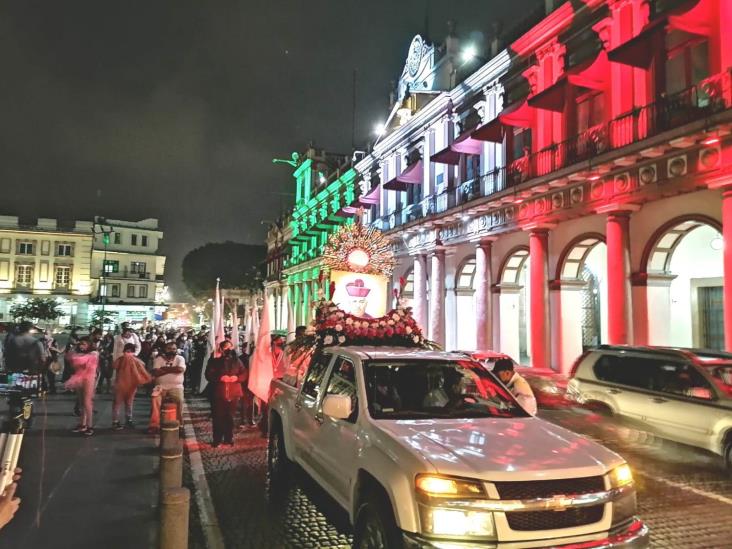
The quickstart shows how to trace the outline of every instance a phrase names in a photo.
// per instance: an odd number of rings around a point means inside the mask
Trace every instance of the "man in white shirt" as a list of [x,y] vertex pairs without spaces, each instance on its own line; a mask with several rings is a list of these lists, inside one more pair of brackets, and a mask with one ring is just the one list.
[[182,405],[184,397],[184,374],[186,367],[184,358],[177,353],[176,343],[171,341],[166,344],[164,354],[156,357],[154,361],[152,374],[155,379],[155,388],[152,394],[152,409],[148,432],[155,433],[159,431],[160,423],[160,414],[162,402],[166,400],[175,402],[177,406],[177,419],[182,426]]
[[506,386],[511,392],[518,402],[526,411],[532,415],[537,415],[537,405],[535,397],[529,384],[524,378],[514,371],[514,366],[513,361],[509,358],[502,358],[497,360],[492,370]]
[[135,356],[139,355],[142,348],[140,338],[132,329],[127,322],[121,323],[121,334],[117,335],[114,340],[113,353],[112,360],[113,362],[124,354],[124,347],[127,343],[131,343],[135,345]]

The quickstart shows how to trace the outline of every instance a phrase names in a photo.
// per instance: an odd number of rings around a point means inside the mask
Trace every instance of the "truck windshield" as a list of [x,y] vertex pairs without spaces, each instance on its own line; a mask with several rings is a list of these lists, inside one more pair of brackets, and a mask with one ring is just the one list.
[[470,360],[407,360],[394,361],[388,360],[374,360],[365,362],[364,371],[370,416],[376,419],[471,418],[501,418],[528,417],[527,413],[517,404],[513,397],[485,367]]

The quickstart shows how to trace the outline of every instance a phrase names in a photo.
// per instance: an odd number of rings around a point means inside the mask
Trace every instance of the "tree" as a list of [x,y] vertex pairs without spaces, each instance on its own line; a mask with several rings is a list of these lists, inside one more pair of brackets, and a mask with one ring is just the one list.
[[184,257],[182,265],[182,274],[183,280],[189,292],[196,298],[207,298],[211,296],[215,288],[217,278],[221,278],[221,287],[233,289],[249,289],[253,290],[261,288],[264,278],[266,255],[266,247],[261,245],[249,245],[229,241],[222,243],[209,243],[191,251]]
[[90,326],[99,326],[103,324],[106,325],[117,324],[118,311],[105,311],[103,320],[102,318],[102,310],[95,310],[91,317]]
[[32,321],[53,321],[64,314],[58,307],[58,302],[52,298],[33,298],[24,302],[12,306],[10,310],[10,315],[17,321],[27,320]]

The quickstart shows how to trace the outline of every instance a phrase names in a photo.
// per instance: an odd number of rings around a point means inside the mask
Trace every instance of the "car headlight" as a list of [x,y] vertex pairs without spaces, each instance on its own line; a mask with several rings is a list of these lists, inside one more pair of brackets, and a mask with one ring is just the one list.
[[454,477],[426,474],[419,474],[415,480],[415,486],[418,494],[432,498],[474,498],[487,496],[483,484],[479,481]]
[[628,464],[626,463],[621,465],[610,471],[609,476],[611,487],[612,489],[619,488],[633,484],[633,479],[632,472]]
[[487,511],[452,509],[420,505],[422,529],[424,533],[437,536],[484,538],[493,537],[495,533],[494,523],[492,513]]

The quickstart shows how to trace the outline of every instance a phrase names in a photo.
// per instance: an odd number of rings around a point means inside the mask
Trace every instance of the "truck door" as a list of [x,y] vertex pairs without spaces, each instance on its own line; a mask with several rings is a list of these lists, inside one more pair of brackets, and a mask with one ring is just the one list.
[[313,445],[313,457],[317,462],[318,475],[326,482],[332,495],[343,504],[347,504],[353,480],[359,443],[357,426],[358,406],[354,364],[350,359],[337,356],[328,377],[323,398],[330,394],[348,395],[351,399],[353,412],[347,420],[340,420],[321,415],[320,429],[316,432]]
[[312,448],[315,435],[320,426],[319,405],[325,375],[333,358],[332,354],[321,354],[313,357],[295,403],[292,425],[297,457],[301,465],[312,474]]

